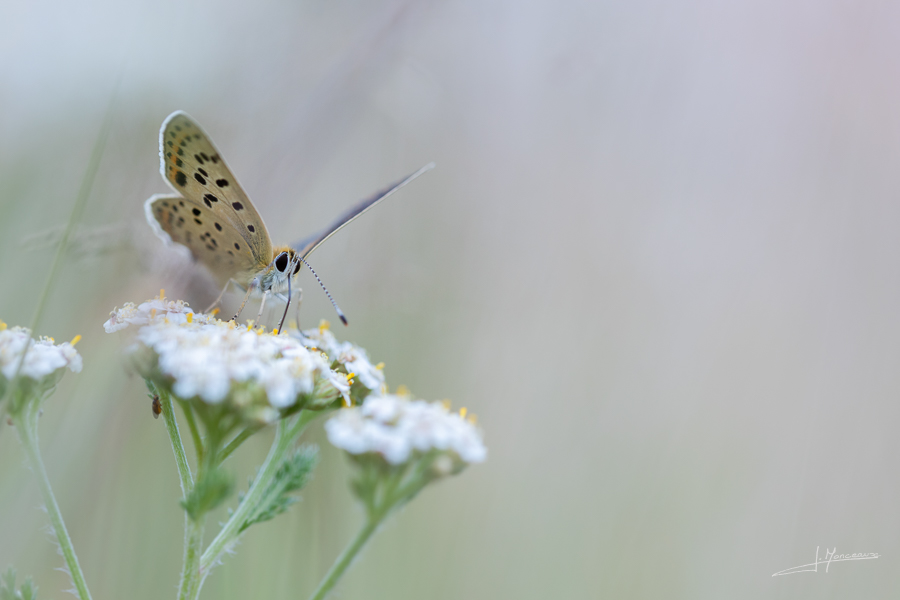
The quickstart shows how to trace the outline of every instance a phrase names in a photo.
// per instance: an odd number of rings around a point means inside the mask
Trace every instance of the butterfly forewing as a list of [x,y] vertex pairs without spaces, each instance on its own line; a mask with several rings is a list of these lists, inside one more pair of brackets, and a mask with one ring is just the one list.
[[[181,111],[171,114],[163,124],[160,134],[161,173],[174,189],[183,195],[192,212],[200,209],[201,215],[175,215],[174,210],[168,228],[160,221],[163,228],[174,240],[187,245],[213,272],[218,270],[208,259],[219,257],[217,264],[227,264],[233,257],[227,254],[237,244],[241,246],[241,253],[248,250],[253,264],[248,270],[258,270],[266,267],[272,260],[272,245],[264,222],[209,138],[189,116]],[[186,239],[188,232],[195,242],[187,243],[175,238],[170,229],[179,229],[179,218],[186,219],[180,226]],[[193,239],[204,233],[217,240],[218,246]],[[153,217],[159,221],[159,205],[153,209]],[[218,237],[228,237],[227,249]],[[223,228],[218,233],[213,227],[216,223]],[[238,281],[243,286],[248,281]]]

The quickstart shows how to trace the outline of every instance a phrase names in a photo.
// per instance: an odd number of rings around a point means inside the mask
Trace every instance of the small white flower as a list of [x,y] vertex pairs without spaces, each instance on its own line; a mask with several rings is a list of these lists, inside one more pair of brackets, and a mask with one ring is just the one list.
[[334,445],[356,455],[371,453],[379,454],[390,464],[397,465],[407,462],[415,453],[424,454],[433,450],[450,453],[463,463],[477,463],[486,460],[486,450],[478,430],[459,414],[449,412],[445,406],[438,402],[412,401],[402,395],[369,395],[360,407],[342,410],[324,425],[330,442]]
[[107,333],[118,331],[132,325],[140,326],[149,324],[153,322],[168,322],[178,324],[187,322],[187,314],[194,312],[181,300],[173,301],[160,297],[143,303],[136,307],[133,303],[125,303],[122,309],[115,310],[110,313],[110,319],[103,324]]
[[[10,380],[15,377],[17,368],[20,376],[39,381],[63,368],[67,368],[73,372],[80,372],[82,368],[82,358],[70,342],[55,344],[52,339],[44,337],[37,340],[32,339],[28,328],[14,327],[13,328],[0,330],[0,372],[5,379]],[[27,351],[23,360],[22,353],[27,347]],[[77,343],[80,336],[73,341]],[[0,326],[5,327],[1,321]]]
[[384,375],[380,365],[372,365],[365,350],[349,342],[339,342],[329,328],[326,320],[318,328],[305,330],[297,336],[306,347],[318,349],[326,354],[332,362],[337,361],[364,386],[368,389],[374,391],[380,391],[385,382]]

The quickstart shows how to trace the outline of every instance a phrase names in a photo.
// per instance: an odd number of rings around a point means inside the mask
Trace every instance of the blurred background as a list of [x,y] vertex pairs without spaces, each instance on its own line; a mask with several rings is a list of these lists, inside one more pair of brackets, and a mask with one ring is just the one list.
[[[186,110],[207,130],[263,216],[275,242],[288,243],[319,229],[347,206],[434,159],[438,167],[335,236],[311,260],[351,321],[336,333],[367,348],[374,362],[385,361],[389,385],[406,384],[419,398],[447,398],[477,414],[489,449],[489,461],[428,489],[385,526],[337,589],[337,598],[877,598],[900,592],[900,316],[900,4],[888,2],[669,2],[399,1],[93,2],[3,2],[0,9],[0,319],[28,325],[55,251],[47,240],[66,223],[117,82],[110,137],[73,247],[54,283],[38,332],[64,341],[82,333],[83,373],[67,376],[45,407],[40,434],[49,473],[95,599],[174,597],[181,562],[182,522],[177,475],[163,423],[153,419],[142,381],[126,370],[119,338],[101,327],[113,307],[153,297],[161,287],[201,308],[217,293],[206,275],[155,239],[143,219],[143,200],[168,188],[158,174],[158,128],[172,110]],[[288,515],[255,527],[206,584],[204,598],[305,598],[358,527],[362,516],[347,487],[348,462],[324,440],[320,423],[308,438],[323,447],[315,478]],[[37,487],[12,429],[0,425],[0,563],[35,576],[43,598],[60,598],[69,585],[48,532]],[[812,562],[817,549],[882,554],[878,560],[834,564],[824,571],[772,578],[774,572]],[[308,272],[300,323],[310,327],[335,315]],[[272,436],[254,437],[229,464],[241,483],[264,457]]]

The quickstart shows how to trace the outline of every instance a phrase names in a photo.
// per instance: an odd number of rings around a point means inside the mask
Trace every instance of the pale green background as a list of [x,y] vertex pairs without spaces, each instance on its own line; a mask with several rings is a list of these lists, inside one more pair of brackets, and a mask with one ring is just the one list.
[[[558,598],[883,598],[900,592],[900,369],[900,4],[887,2],[550,2],[471,0],[403,2],[126,2],[88,2],[6,2],[0,9],[0,319],[27,325],[49,267],[53,249],[23,247],[23,238],[65,223],[118,74],[123,74],[111,135],[84,218],[85,228],[119,225],[100,248],[66,260],[39,331],[63,340],[82,333],[83,374],[67,377],[46,407],[40,431],[48,469],[96,600],[173,598],[181,556],[181,519],[176,472],[162,422],[153,420],[140,378],[125,374],[120,339],[100,327],[112,307],[152,297],[161,286],[199,306],[212,293],[205,279],[160,246],[141,219],[144,198],[167,189],[158,174],[157,131],[171,110],[186,109],[209,131],[266,220],[275,241],[289,242],[322,226],[345,206],[433,159],[439,166],[320,249],[312,262],[352,321],[337,333],[366,347],[394,385],[405,383],[421,398],[449,398],[477,413],[490,450],[489,461],[426,491],[383,529],[342,583],[336,598],[533,599]],[[325,442],[314,480],[288,516],[252,529],[203,590],[209,599],[305,598],[361,521],[348,492],[346,461]],[[67,587],[34,483],[12,429],[0,427],[0,563],[36,575],[43,598],[62,598]],[[774,572],[811,561],[817,546],[883,554],[875,561],[834,565],[829,572],[772,579]],[[334,316],[324,297],[305,273],[304,325]],[[248,444],[231,466],[242,483],[268,448],[269,433]]]

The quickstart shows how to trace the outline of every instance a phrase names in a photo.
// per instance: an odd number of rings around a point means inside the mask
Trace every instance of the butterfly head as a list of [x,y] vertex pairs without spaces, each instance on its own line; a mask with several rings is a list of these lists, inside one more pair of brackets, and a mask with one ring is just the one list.
[[288,286],[288,280],[296,275],[300,269],[301,263],[299,256],[292,248],[286,246],[275,248],[273,252],[273,259],[259,277],[260,283],[260,290],[265,291],[270,290],[275,293],[281,293],[287,290]]

